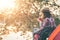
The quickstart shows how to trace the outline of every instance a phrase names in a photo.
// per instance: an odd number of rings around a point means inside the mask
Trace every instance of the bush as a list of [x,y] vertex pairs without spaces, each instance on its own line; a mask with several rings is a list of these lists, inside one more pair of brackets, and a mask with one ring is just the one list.
[[55,18],[55,21],[56,25],[60,24],[60,19],[59,18]]

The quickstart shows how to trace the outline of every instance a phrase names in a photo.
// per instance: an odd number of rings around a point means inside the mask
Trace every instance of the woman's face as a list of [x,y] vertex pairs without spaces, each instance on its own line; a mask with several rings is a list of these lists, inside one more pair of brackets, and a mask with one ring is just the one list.
[[42,12],[39,14],[40,18],[44,19],[44,14]]

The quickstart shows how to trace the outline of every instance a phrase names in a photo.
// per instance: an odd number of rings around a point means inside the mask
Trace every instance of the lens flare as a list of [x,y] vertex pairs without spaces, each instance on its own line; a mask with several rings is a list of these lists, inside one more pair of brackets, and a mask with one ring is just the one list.
[[15,7],[15,0],[0,0],[0,10],[3,10],[13,8]]

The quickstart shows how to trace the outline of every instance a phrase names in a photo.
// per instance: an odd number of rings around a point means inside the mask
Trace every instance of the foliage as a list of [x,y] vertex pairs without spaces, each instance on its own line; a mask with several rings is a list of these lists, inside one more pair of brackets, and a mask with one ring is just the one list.
[[55,22],[57,26],[58,25],[60,24],[60,19],[59,18],[55,18]]

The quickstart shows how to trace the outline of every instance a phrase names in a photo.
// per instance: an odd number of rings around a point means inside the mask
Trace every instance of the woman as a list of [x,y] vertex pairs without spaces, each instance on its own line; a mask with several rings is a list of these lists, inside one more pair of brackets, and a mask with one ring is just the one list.
[[49,26],[54,27],[56,27],[55,21],[51,14],[49,10],[49,8],[44,8],[40,14],[40,18],[38,18],[38,20],[40,24],[40,30],[41,30],[45,27]]
[[[45,8],[41,11],[41,13],[40,13],[40,17],[38,18],[38,20],[40,24],[40,31],[35,36],[38,35],[40,36],[41,32],[45,27],[52,27],[53,28],[53,27],[56,27],[55,21],[50,12],[50,13],[49,8]],[[39,39],[35,37],[35,39]],[[40,38],[41,38],[41,37]]]

